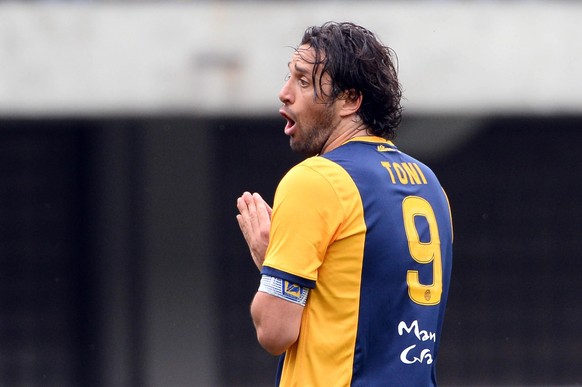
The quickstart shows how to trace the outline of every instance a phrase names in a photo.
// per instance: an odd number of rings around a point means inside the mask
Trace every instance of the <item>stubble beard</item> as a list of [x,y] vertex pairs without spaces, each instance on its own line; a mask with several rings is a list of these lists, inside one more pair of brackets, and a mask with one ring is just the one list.
[[294,138],[290,138],[290,146],[293,151],[308,157],[314,156],[322,153],[323,148],[334,129],[333,122],[334,116],[334,112],[332,108],[328,106],[318,115],[314,123],[308,126],[309,129],[305,129],[301,128],[301,132],[304,137],[300,139]]

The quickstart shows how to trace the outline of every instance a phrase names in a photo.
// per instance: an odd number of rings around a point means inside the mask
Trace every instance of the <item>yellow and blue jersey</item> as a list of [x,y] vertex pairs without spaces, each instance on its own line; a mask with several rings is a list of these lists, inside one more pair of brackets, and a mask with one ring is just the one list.
[[392,143],[377,137],[358,137],[323,155],[309,158],[292,168],[280,182],[275,195],[269,244],[262,273],[311,289],[303,313],[299,338],[282,357],[277,378],[279,386],[425,386],[436,385],[435,367],[451,272],[453,231],[448,200],[435,175],[428,167],[397,149]]

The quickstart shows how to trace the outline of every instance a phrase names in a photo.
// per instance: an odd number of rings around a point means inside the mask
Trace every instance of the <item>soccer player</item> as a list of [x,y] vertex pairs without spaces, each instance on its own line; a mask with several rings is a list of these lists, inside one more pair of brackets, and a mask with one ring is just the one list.
[[399,150],[392,141],[401,119],[401,93],[391,49],[383,45],[372,32],[356,24],[330,22],[308,28],[288,63],[289,73],[279,95],[282,105],[279,112],[287,121],[284,131],[289,137],[291,149],[308,157],[289,171],[278,184],[272,210],[258,193],[245,192],[237,201],[237,219],[254,261],[263,276],[251,305],[251,313],[259,343],[271,354],[281,355],[276,385],[286,386],[436,386],[435,368],[451,273],[453,230],[448,200],[434,173],[424,164]]

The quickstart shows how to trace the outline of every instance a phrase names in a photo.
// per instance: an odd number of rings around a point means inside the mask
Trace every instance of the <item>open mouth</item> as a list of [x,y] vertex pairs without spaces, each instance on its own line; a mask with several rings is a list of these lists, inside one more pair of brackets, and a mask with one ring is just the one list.
[[284,130],[287,135],[292,135],[295,125],[295,121],[290,117],[288,113],[286,113],[282,108],[279,113],[285,118],[287,122]]

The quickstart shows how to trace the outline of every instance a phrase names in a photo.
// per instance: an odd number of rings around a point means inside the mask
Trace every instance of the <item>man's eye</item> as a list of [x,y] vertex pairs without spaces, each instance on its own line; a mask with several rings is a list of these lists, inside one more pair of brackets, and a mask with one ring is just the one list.
[[290,73],[289,73],[285,75],[284,80],[287,81],[289,80],[291,76]]
[[299,79],[299,81],[298,81],[300,86],[305,87],[309,85],[307,84],[309,84],[307,80],[303,79]]

